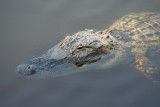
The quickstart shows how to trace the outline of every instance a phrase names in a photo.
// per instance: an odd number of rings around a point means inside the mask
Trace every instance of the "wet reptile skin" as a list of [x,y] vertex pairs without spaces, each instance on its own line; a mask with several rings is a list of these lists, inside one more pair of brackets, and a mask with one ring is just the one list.
[[[160,54],[160,14],[151,12],[144,12],[142,13],[135,13],[129,14],[116,21],[112,26],[105,30],[99,31],[90,30],[82,31],[67,37],[57,45],[49,50],[45,53],[37,57],[35,57],[23,63],[18,66],[16,71],[22,75],[29,77],[36,75],[41,75],[41,77],[51,75],[56,75],[57,72],[61,74],[65,73],[69,71],[76,71],[77,67],[81,71],[81,66],[86,65],[87,63],[87,67],[93,65],[90,63],[100,63],[97,61],[104,58],[102,57],[115,53],[114,57],[110,60],[106,59],[107,60],[99,64],[103,65],[101,67],[113,65],[112,64],[119,61],[116,60],[121,57],[123,53],[127,54],[131,54],[131,57],[125,59],[131,59],[135,61],[132,61],[135,68],[144,73],[145,76],[150,79],[153,79],[155,75],[159,75],[160,69],[160,64],[158,60],[154,61],[156,55]],[[73,66],[74,63],[78,67]],[[54,74],[50,74],[52,72]],[[39,74],[37,73],[42,72]]]
[[[112,31],[111,35],[116,35],[124,37],[118,40],[125,48],[131,49],[129,51],[134,55],[135,59],[135,64],[137,69],[144,73],[144,75],[148,77],[149,78],[154,78],[151,76],[155,74],[159,75],[160,69],[160,63],[156,63],[156,62],[151,60],[150,57],[155,56],[152,54],[160,54],[160,14],[158,13],[149,13],[143,12],[145,13],[133,13],[125,16],[120,19],[113,24],[109,29],[109,30],[113,30]],[[102,31],[105,32],[106,32],[106,30]]]

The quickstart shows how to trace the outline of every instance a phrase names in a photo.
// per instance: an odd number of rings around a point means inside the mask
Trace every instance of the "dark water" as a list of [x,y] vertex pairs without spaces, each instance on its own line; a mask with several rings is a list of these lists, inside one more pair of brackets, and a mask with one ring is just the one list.
[[160,0],[80,0],[33,0],[0,0],[0,37],[1,35],[0,44],[0,69],[1,67],[0,76],[0,107],[47,107],[45,106],[55,107],[101,107],[160,107],[160,82],[154,82],[146,78],[143,73],[131,67],[122,65],[121,64],[112,68],[101,71],[94,70],[90,71],[82,72],[55,78],[43,79],[28,79],[18,76],[14,71],[17,65],[21,62],[39,53],[44,51],[60,41],[68,34],[71,34],[80,30],[86,29],[104,29],[108,27],[116,20],[128,13],[147,11],[160,12]]

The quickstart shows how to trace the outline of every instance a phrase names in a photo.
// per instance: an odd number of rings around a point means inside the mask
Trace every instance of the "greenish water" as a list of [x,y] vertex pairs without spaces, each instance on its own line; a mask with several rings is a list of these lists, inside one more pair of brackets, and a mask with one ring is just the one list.
[[[26,0],[0,0],[0,11],[1,15],[0,20],[0,26],[1,30],[0,35],[1,36],[0,43],[1,54],[0,55],[0,69],[1,67],[0,76],[0,107],[44,107],[48,106],[53,107],[92,107],[138,107],[159,107],[160,105],[159,98],[160,100],[160,82],[154,82],[146,78],[143,73],[132,67],[121,65],[121,64],[109,69],[103,70],[92,70],[84,72],[75,73],[73,74],[55,78],[43,79],[28,79],[21,77],[14,72],[17,65],[21,62],[29,58],[42,52],[56,44],[68,34],[72,34],[80,30],[89,29],[96,29],[98,30],[107,28],[116,20],[128,13],[145,11],[148,12],[160,12],[159,0],[113,0],[85,0],[80,1],[76,0]],[[160,58],[158,53],[157,57],[152,59],[158,62],[157,58]]]

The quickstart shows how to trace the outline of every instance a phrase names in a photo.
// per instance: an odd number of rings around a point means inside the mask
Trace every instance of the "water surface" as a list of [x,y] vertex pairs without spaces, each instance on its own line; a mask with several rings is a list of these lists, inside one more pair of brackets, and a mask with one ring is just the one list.
[[148,12],[160,12],[160,0],[87,0],[44,0],[0,0],[0,14],[1,12],[0,25],[1,31],[0,47],[1,51],[0,58],[1,58],[0,65],[1,70],[0,73],[0,107],[42,107],[46,106],[57,107],[80,107],[84,106],[91,107],[137,107],[159,107],[160,105],[159,98],[160,100],[160,82],[154,82],[146,78],[143,73],[132,67],[128,66],[129,64],[124,65],[120,64],[112,68],[104,70],[92,70],[73,74],[55,78],[43,79],[28,79],[18,76],[14,71],[18,64],[23,61],[46,50],[56,44],[66,36],[66,35],[71,34],[80,30],[89,29],[96,29],[98,30],[107,28],[116,20],[128,13],[145,11]]

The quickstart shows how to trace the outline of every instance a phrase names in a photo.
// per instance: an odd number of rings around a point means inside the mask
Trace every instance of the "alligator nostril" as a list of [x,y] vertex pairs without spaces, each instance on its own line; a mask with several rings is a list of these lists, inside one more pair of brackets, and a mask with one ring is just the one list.
[[28,70],[29,69],[32,67],[28,66]]
[[16,70],[19,74],[24,75],[31,75],[36,73],[36,66],[34,65],[26,64],[22,64],[17,66],[17,70]]

